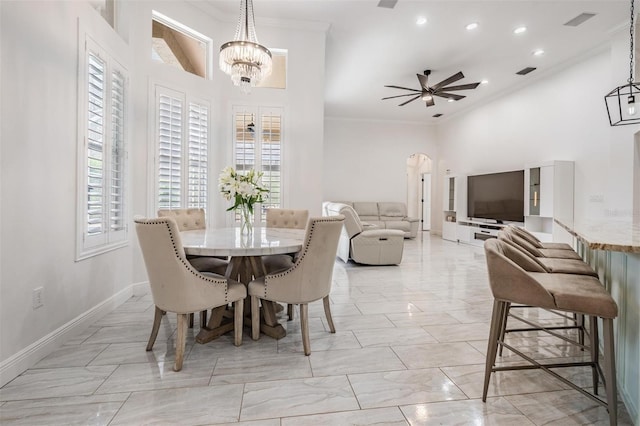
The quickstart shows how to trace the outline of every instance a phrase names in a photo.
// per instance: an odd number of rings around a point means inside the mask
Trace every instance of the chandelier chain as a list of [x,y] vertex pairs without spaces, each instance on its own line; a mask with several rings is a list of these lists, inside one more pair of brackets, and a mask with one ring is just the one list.
[[633,75],[634,57],[634,20],[635,16],[634,9],[634,0],[631,0],[630,13],[630,56],[629,54],[630,62],[630,75],[628,81],[631,84],[633,81],[634,73]]

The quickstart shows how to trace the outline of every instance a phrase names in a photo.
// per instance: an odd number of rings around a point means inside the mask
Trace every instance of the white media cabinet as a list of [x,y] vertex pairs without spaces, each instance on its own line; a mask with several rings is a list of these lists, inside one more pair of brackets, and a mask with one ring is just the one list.
[[496,238],[499,231],[510,223],[514,223],[519,226],[523,226],[523,223],[517,222],[511,222],[502,224],[493,222],[469,219],[470,220],[458,220],[457,225],[457,241],[461,243],[465,243],[478,246],[482,246],[487,239]]

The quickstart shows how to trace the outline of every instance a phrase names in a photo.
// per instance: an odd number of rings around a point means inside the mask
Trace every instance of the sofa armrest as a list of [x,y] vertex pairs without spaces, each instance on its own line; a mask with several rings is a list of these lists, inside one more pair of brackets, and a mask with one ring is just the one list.
[[405,217],[402,219],[408,221],[412,223],[417,222],[421,221],[420,220],[419,218],[411,217]]

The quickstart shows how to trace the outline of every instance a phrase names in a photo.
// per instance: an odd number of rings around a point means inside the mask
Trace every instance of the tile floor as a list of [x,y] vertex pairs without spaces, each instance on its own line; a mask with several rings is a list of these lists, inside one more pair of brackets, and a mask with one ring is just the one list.
[[[455,244],[425,233],[423,237],[407,241],[401,266],[371,267],[336,262],[331,300],[337,334],[328,334],[321,301],[310,306],[311,356],[303,356],[298,317],[291,323],[282,318],[288,336],[278,341],[265,336],[255,343],[246,329],[242,347],[233,346],[230,334],[204,345],[193,343],[198,327],[190,331],[183,371],[173,372],[175,315],[165,316],[153,352],[145,352],[154,312],[150,295],[134,297],[18,377],[0,389],[0,425],[54,425],[231,424],[276,426],[303,425],[539,425],[608,424],[607,410],[539,370],[501,372],[492,377],[487,403],[481,401],[484,359],[492,299],[489,291],[483,249]],[[532,332],[508,338],[536,358],[581,357],[582,353],[549,337]],[[548,322],[558,322],[556,315],[528,308],[525,315]],[[588,387],[590,371],[566,371]],[[632,424],[622,403],[619,408],[620,425]],[[511,362],[518,359],[506,350],[500,362]]]

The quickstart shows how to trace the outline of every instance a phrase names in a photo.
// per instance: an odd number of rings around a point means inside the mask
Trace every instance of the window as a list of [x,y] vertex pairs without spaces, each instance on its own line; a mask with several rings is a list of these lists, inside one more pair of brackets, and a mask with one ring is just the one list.
[[80,220],[78,236],[77,260],[125,245],[127,241],[126,204],[126,122],[127,78],[126,69],[87,36],[85,41],[79,83],[79,125],[81,138],[79,160],[79,197],[78,208]]
[[[282,206],[282,122],[282,108],[258,108],[236,107],[234,111],[234,161],[236,170],[240,172],[247,171],[252,168],[263,173],[262,182],[270,191],[268,198],[262,205],[260,210],[260,217],[255,219],[263,223],[266,219],[266,209],[272,207],[278,208]],[[237,214],[235,221],[240,221]]]
[[170,18],[152,10],[152,36],[151,43],[152,49],[151,56],[154,61],[166,64],[204,78],[211,79],[212,59],[212,40],[190,28]]
[[156,86],[156,101],[157,123],[156,133],[157,147],[157,208],[162,209],[186,208],[193,207],[206,208],[208,187],[208,150],[209,106],[205,101],[188,100],[186,95],[160,86]]

